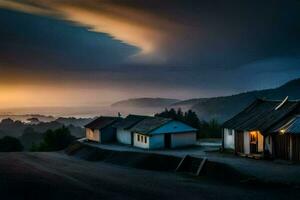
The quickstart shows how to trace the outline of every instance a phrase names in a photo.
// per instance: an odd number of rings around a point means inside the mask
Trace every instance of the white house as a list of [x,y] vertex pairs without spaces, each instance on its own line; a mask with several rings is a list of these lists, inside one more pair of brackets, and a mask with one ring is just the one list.
[[116,129],[116,136],[117,142],[124,144],[131,145],[133,145],[133,134],[130,130],[132,127],[144,119],[148,117],[149,116],[133,115],[128,115],[126,118],[116,123],[114,126]]
[[114,124],[121,120],[119,117],[106,117],[102,116],[94,120],[85,126],[86,132],[86,138],[90,141],[92,141],[102,143],[111,142],[115,141],[116,135],[116,128],[113,127],[113,123]]
[[196,143],[196,133],[197,129],[195,129],[188,125],[184,123],[179,121],[166,118],[156,117],[147,117],[139,122],[128,130],[132,133],[133,146],[134,146],[146,149],[174,148],[179,147],[193,145]]

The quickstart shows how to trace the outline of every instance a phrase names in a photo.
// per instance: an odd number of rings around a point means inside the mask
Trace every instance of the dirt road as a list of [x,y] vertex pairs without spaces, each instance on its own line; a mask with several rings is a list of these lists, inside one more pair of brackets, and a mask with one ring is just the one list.
[[83,199],[87,200],[92,199],[188,199],[206,200],[213,199],[300,199],[300,191],[295,188],[261,185],[257,186],[253,185],[229,184],[229,183],[201,178],[196,179],[190,176],[168,172],[159,172],[136,169],[123,167],[102,162],[90,162],[70,157],[62,153],[0,153],[0,199],[41,199],[45,200],[50,199]]

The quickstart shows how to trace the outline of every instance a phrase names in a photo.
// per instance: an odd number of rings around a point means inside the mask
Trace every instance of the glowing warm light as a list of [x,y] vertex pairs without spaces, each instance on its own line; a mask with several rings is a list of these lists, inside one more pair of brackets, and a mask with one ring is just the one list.
[[170,38],[170,30],[172,30],[172,37],[183,27],[180,28],[172,22],[159,18],[153,14],[146,13],[138,10],[139,9],[132,9],[102,2],[85,2],[87,6],[82,6],[82,4],[71,1],[50,1],[46,0],[42,3],[34,0],[32,2],[39,6],[34,6],[31,4],[24,2],[4,1],[0,1],[0,7],[17,10],[31,14],[44,15],[49,15],[74,22],[88,27],[92,31],[106,33],[116,39],[140,49],[141,51],[138,55],[149,55],[154,56],[156,60],[164,60],[162,53],[162,43],[166,41],[166,39]]
[[[159,41],[160,37],[160,33],[155,30],[134,22],[121,18],[123,17],[113,16],[108,14],[104,12],[99,12],[78,7],[64,5],[66,6],[59,6],[55,8],[65,15],[66,19],[70,20],[89,27],[91,31],[107,33],[116,39],[128,44],[135,46],[141,49],[141,54],[148,54],[153,53]],[[115,10],[117,13],[124,12],[124,10]]]
[[60,86],[29,86],[17,86],[0,86],[0,109],[8,108],[25,107],[40,107],[71,106],[76,106],[105,105],[105,102],[109,102],[113,99],[116,100],[121,98],[119,93],[116,91],[114,91],[110,88],[85,89],[81,89],[75,86],[74,87]]
[[282,134],[283,134],[287,131],[285,129],[281,129],[280,132]]

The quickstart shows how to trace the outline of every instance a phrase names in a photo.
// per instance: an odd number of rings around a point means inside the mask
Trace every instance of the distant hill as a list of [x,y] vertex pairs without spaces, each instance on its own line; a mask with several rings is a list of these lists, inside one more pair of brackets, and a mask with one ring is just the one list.
[[242,110],[253,101],[257,98],[263,98],[268,99],[279,100],[283,99],[287,96],[289,96],[289,99],[292,100],[300,99],[300,79],[295,79],[277,88],[264,90],[246,92],[230,96],[219,97],[209,98],[204,98],[189,100],[178,102],[170,106],[176,108],[180,107],[184,109],[191,109],[196,112],[200,119],[208,120],[212,119],[216,119],[221,122],[223,122]]
[[223,122],[242,110],[253,101],[257,98],[264,98],[268,99],[279,100],[284,99],[287,95],[292,100],[300,99],[300,79],[295,79],[277,88],[271,89],[253,91],[227,96],[208,98],[199,98],[189,99],[181,101],[176,99],[156,98],[139,98],[120,101],[111,105],[113,108],[117,108],[122,112],[122,108],[128,108],[127,113],[149,114],[153,114],[159,112],[165,108],[173,108],[177,109],[180,108],[184,111],[190,109],[194,110],[198,116],[202,120],[208,120],[215,119],[219,121],[219,122]]
[[158,108],[164,108],[173,104],[180,101],[181,100],[176,99],[162,98],[133,98],[135,99],[130,99],[117,102],[111,105],[111,107],[133,107],[138,108],[136,107],[144,108],[149,107]]

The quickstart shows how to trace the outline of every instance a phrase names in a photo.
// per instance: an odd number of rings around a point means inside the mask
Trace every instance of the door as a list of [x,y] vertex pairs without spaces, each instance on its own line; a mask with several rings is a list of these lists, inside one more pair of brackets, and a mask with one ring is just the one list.
[[165,148],[171,148],[171,134],[165,134],[164,137]]
[[236,131],[234,135],[235,139],[235,152],[238,153],[244,153],[244,132],[242,131]]
[[257,131],[253,131],[249,133],[250,135],[250,153],[256,154],[257,152],[258,154],[258,133]]

